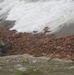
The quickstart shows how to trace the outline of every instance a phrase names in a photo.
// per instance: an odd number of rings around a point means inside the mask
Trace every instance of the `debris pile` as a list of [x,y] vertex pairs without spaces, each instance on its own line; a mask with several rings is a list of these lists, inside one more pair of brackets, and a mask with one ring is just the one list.
[[74,60],[74,35],[70,36],[57,37],[53,35],[54,36],[52,36],[48,34],[49,35],[43,34],[40,33],[40,34],[23,33],[17,33],[17,35],[15,29],[14,31],[10,31],[6,29],[2,28],[0,28],[0,41],[2,40],[6,40],[11,44],[13,44],[8,47],[12,47],[11,46],[13,47],[9,49],[11,50],[7,50],[5,55],[10,55],[25,54],[30,54],[36,56],[45,56],[53,58],[58,57],[56,58],[65,59],[69,59]]

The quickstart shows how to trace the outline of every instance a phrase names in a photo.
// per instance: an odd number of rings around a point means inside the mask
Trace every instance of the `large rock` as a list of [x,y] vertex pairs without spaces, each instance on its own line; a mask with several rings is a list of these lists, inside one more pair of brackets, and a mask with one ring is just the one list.
[[12,48],[12,45],[9,41],[5,40],[1,40],[0,43],[0,56],[1,56],[5,55],[8,50]]

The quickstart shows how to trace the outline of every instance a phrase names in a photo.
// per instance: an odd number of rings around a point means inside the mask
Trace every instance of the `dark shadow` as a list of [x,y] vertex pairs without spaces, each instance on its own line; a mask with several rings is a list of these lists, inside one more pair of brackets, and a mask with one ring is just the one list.
[[58,36],[67,36],[74,35],[74,23],[70,23],[69,26],[65,25],[64,26],[59,32],[54,35]]
[[8,29],[12,28],[15,24],[15,21],[5,20],[0,22],[0,27],[2,27]]
[[5,0],[0,0],[0,3],[4,1]]

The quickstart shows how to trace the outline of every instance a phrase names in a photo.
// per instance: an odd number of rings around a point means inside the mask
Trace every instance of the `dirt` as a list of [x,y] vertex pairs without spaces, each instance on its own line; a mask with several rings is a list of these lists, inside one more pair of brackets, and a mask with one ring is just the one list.
[[69,60],[69,59],[74,61],[74,35],[69,36],[57,37],[55,35],[51,35],[43,33],[36,34],[26,33],[17,33],[15,30],[11,31],[7,29],[3,28],[0,28],[0,40],[5,40],[9,41],[12,45],[12,49],[8,50],[5,55],[7,56],[12,55],[28,54],[35,56],[38,56],[36,57],[40,56],[44,56],[52,58],[57,58]]

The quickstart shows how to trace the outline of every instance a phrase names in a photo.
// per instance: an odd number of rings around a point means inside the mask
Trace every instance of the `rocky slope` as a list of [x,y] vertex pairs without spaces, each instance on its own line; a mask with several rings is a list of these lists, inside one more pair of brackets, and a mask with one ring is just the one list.
[[13,31],[9,31],[8,29],[0,28],[0,41],[6,40],[10,43],[12,44],[12,49],[7,50],[5,54],[6,55],[10,55],[25,54],[30,54],[36,56],[47,56],[53,58],[55,57],[63,59],[69,59],[74,60],[74,35],[71,36],[57,37],[53,35],[49,35],[43,34],[40,33],[40,34],[23,33],[17,33],[17,35],[15,30]]

